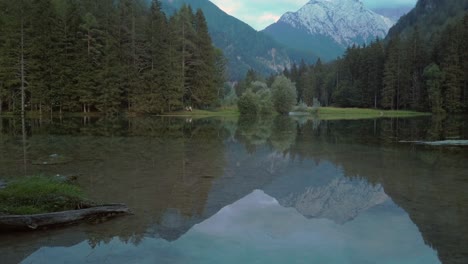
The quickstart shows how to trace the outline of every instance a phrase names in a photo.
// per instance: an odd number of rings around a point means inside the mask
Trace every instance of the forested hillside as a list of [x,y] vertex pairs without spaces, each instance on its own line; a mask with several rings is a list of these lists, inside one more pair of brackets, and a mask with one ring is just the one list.
[[[296,83],[298,94],[298,102],[302,101],[309,105],[313,104],[315,97],[323,105],[331,105],[343,107],[367,107],[398,110],[405,109],[424,111],[458,113],[468,111],[468,18],[466,1],[439,1],[437,7],[442,10],[440,14],[438,9],[432,13],[423,13],[419,16],[418,10],[425,6],[431,10],[435,7],[431,1],[421,0],[413,11],[399,22],[396,27],[391,30],[393,35],[384,41],[377,40],[366,46],[357,46],[349,47],[343,57],[331,63],[325,64],[319,60],[315,65],[294,65],[283,73]],[[418,21],[410,23],[408,19]],[[447,13],[443,10],[453,10]]]
[[205,106],[215,103],[224,81],[224,66],[226,62],[221,51],[213,47],[203,12],[198,9],[195,13],[189,6],[184,6],[169,19],[161,10],[161,2],[153,0],[150,6],[143,0],[99,0],[24,0],[20,1],[0,0],[0,111],[21,112],[24,105],[24,111],[49,112],[92,112],[96,111],[110,114],[125,110],[138,113],[160,113],[182,108],[186,105]]
[[214,45],[222,50],[228,60],[228,79],[236,81],[241,79],[249,69],[254,69],[263,74],[267,74],[281,72],[284,68],[290,66],[291,61],[300,57],[310,58],[310,62],[315,61],[317,57],[309,53],[305,53],[284,47],[275,41],[269,36],[262,32],[258,32],[250,26],[234,17],[227,14],[209,0],[162,0],[163,8],[168,15],[186,4],[198,9],[199,8],[204,12],[212,39]]
[[465,15],[463,11],[468,10],[468,1],[464,0],[420,0],[412,10],[402,17],[400,19],[389,31],[388,38],[393,38],[400,34],[405,35],[411,34],[415,27],[418,27],[421,33],[421,37],[425,40],[429,40],[435,32],[443,30],[448,24],[456,22]]

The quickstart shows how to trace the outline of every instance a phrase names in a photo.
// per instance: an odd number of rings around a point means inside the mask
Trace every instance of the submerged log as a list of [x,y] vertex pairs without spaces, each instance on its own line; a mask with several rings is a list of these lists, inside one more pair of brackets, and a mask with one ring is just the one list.
[[82,209],[41,214],[29,215],[0,215],[0,230],[5,231],[18,231],[35,230],[48,227],[62,226],[79,222],[85,220],[100,217],[105,217],[121,215],[130,213],[129,208],[124,204],[111,204]]

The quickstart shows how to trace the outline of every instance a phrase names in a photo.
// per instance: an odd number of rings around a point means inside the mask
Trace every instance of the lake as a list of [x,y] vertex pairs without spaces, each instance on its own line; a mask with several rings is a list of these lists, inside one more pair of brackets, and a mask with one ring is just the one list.
[[[0,118],[0,179],[9,179],[31,175],[78,175],[77,182],[93,200],[104,203],[125,203],[133,210],[133,215],[103,221],[99,220],[65,228],[26,233],[0,234],[0,263],[433,263],[468,263],[468,147],[419,144],[414,141],[468,140],[468,119],[464,117],[445,119],[430,117],[401,119],[339,120],[321,120],[303,117],[277,117],[258,119],[141,117],[128,119],[70,118],[46,120],[26,119],[24,130],[20,119]],[[34,165],[55,156],[64,157],[66,163],[53,165]]]

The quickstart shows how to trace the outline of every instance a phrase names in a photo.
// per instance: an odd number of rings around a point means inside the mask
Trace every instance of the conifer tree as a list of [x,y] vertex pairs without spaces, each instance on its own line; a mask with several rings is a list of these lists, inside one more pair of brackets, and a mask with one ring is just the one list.
[[192,60],[192,70],[191,74],[192,90],[192,97],[196,100],[198,105],[209,105],[215,102],[217,98],[217,89],[215,81],[215,77],[216,73],[215,68],[215,52],[208,30],[205,18],[200,8],[196,12],[194,21],[196,34],[195,41],[195,48]]
[[427,67],[424,71],[424,77],[426,81],[428,88],[429,101],[431,106],[432,113],[444,113],[443,107],[442,88],[443,77],[443,73],[437,65],[433,63]]
[[400,87],[401,81],[401,74],[400,49],[400,40],[397,36],[395,39],[390,42],[387,53],[387,57],[385,65],[384,74],[383,84],[382,99],[382,107],[394,110],[398,104],[397,99]]

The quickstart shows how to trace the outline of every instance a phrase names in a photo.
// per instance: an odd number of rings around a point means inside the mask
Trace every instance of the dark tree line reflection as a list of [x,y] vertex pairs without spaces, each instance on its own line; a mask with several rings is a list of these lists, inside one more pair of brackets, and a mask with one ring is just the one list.
[[[468,259],[468,180],[468,153],[466,148],[460,147],[437,148],[399,142],[402,141],[460,139],[468,138],[468,124],[465,117],[444,118],[434,117],[410,119],[390,119],[334,121],[277,116],[258,119],[204,119],[153,117],[102,119],[98,118],[70,118],[47,120],[28,119],[23,129],[21,121],[13,118],[0,118],[0,178],[10,178],[39,173],[53,175],[80,174],[78,182],[94,200],[105,202],[126,202],[133,210],[135,215],[96,225],[84,225],[64,230],[54,230],[32,235],[1,234],[0,247],[8,260],[19,261],[42,246],[72,245],[85,240],[92,246],[110,242],[115,236],[127,243],[137,244],[146,236],[159,237],[169,240],[177,239],[194,225],[210,217],[219,210],[269,181],[270,172],[254,173],[245,172],[250,177],[258,177],[256,181],[235,180],[239,171],[256,168],[255,156],[267,152],[287,155],[295,160],[328,161],[342,168],[346,177],[363,179],[374,184],[381,184],[393,201],[406,210],[421,232],[426,243],[435,248],[444,263],[465,263]],[[50,166],[33,166],[32,160],[55,153],[73,158],[70,164]],[[241,147],[250,155],[251,165],[239,164],[234,170],[227,165],[239,152]],[[217,189],[239,190],[238,194],[216,196]],[[22,254],[8,249],[22,244]],[[228,180],[220,181],[220,176]]]

